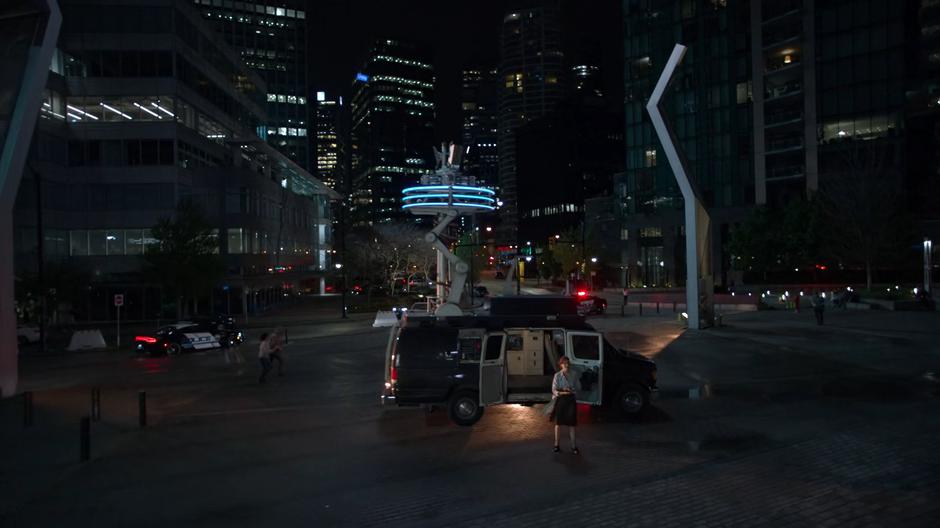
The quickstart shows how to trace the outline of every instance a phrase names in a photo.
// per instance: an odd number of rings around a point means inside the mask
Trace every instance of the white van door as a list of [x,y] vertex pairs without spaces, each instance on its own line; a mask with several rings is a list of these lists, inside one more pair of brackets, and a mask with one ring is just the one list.
[[480,364],[480,405],[484,406],[502,403],[506,402],[506,382],[505,351],[506,335],[503,331],[495,333],[489,333],[485,336]]
[[600,333],[592,332],[568,331],[566,337],[566,355],[571,363],[571,368],[581,385],[581,389],[577,394],[577,402],[600,406],[602,402],[602,389],[603,339]]

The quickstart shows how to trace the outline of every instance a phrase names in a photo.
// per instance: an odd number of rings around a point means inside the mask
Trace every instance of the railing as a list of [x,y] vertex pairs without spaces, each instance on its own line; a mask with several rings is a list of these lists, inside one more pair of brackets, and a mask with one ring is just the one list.
[[771,126],[793,121],[797,121],[803,119],[803,113],[799,110],[788,110],[786,111],[779,111],[768,114],[764,124],[767,126]]

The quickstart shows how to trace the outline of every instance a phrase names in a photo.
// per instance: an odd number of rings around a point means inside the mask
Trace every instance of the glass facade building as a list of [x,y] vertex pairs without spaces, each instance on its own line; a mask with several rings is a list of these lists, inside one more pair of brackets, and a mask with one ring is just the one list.
[[504,204],[500,211],[500,238],[507,242],[518,242],[519,210],[519,190],[517,186],[516,130],[527,122],[543,116],[552,111],[563,98],[568,74],[564,67],[565,58],[562,49],[562,32],[560,11],[556,5],[507,12],[501,26],[500,57],[498,72],[498,87],[497,142],[501,198]]
[[258,0],[250,1],[214,0],[192,0],[193,4],[224,38],[227,44],[239,53],[242,62],[263,79],[267,86],[267,93],[263,94],[268,118],[260,129],[271,145],[306,170],[315,172],[312,153],[313,133],[310,124],[310,103],[308,99],[307,28],[307,0]]
[[871,147],[884,148],[893,167],[905,174],[906,182],[926,188],[931,178],[910,162],[925,150],[911,145],[935,145],[934,132],[925,137],[906,133],[910,123],[932,130],[938,98],[931,95],[930,26],[938,27],[933,1],[907,3],[903,9],[888,0],[624,0],[627,168],[614,185],[621,202],[621,264],[628,269],[627,282],[652,286],[684,284],[684,236],[681,195],[645,111],[646,102],[676,41],[689,47],[682,66],[664,100],[667,113],[712,220],[712,259],[716,285],[730,283],[730,257],[725,250],[733,229],[755,205],[777,210],[812,195],[835,177],[846,173],[846,152]]
[[402,189],[417,183],[422,175],[433,171],[434,123],[435,117],[434,88],[435,76],[430,60],[430,53],[413,44],[398,40],[380,39],[375,42],[362,68],[353,83],[350,126],[351,190],[349,210],[352,224],[367,225],[398,220],[412,221],[417,218],[401,209]]
[[477,177],[479,184],[493,188],[498,186],[497,125],[497,73],[496,69],[476,68],[462,70],[461,102],[462,124],[461,141],[466,153],[463,161],[464,171]]
[[78,0],[62,0],[63,26],[46,89],[29,164],[16,200],[14,245],[17,267],[26,274],[39,268],[39,260],[95,276],[84,301],[73,308],[80,319],[108,319],[110,292],[126,293],[128,318],[160,318],[160,292],[143,277],[144,262],[141,258],[155,242],[151,229],[160,219],[174,216],[178,202],[192,202],[204,213],[214,232],[225,267],[225,308],[220,307],[222,286],[215,292],[213,309],[237,313],[260,310],[275,300],[274,290],[308,287],[325,275],[331,244],[330,201],[339,197],[321,182],[257,136],[259,126],[266,122],[265,81],[242,64],[239,57],[206,23],[188,0],[119,0],[107,3]]

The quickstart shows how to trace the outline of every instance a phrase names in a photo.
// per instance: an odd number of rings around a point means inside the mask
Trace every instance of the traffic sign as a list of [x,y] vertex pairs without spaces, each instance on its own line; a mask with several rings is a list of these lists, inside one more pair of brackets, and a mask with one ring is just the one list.
[[123,306],[124,302],[124,295],[122,294],[115,294],[114,297],[114,305],[115,307],[119,307]]

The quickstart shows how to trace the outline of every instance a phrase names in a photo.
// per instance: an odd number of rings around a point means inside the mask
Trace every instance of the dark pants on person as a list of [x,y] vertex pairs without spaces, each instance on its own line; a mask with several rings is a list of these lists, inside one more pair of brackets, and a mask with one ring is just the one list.
[[272,363],[271,359],[267,357],[262,357],[260,360],[262,370],[259,379],[259,383],[264,383],[267,375],[272,369]]
[[270,363],[272,368],[275,361],[277,362],[278,368],[278,374],[279,376],[283,375],[283,367],[284,363],[283,358],[280,352],[274,352],[270,354]]
[[815,308],[814,311],[816,319],[818,325],[823,325],[823,321],[824,311],[823,309]]

